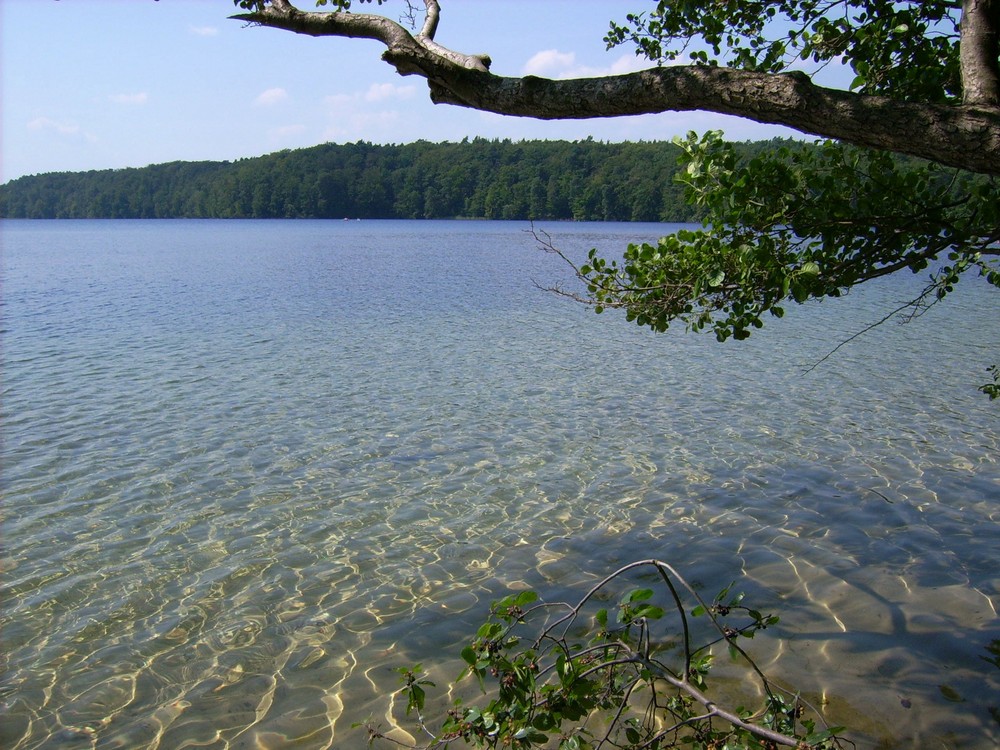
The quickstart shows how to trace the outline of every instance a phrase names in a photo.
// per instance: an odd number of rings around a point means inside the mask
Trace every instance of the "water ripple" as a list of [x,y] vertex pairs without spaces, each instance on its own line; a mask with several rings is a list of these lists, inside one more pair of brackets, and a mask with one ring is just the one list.
[[[441,685],[458,673],[457,644],[484,616],[490,599],[513,587],[566,596],[630,558],[656,556],[672,562],[709,592],[736,580],[762,608],[781,608],[784,619],[771,638],[754,640],[760,662],[828,707],[831,719],[858,727],[858,745],[942,743],[992,748],[996,733],[986,706],[1000,686],[979,655],[999,636],[1000,443],[995,412],[974,389],[1000,348],[996,333],[971,325],[992,303],[980,286],[904,328],[884,327],[857,341],[807,377],[800,372],[848,334],[877,317],[885,299],[906,294],[905,279],[800,310],[738,347],[680,335],[653,336],[541,293],[529,282],[563,274],[515,225],[474,223],[172,222],[5,222],[3,407],[4,651],[2,747],[325,747],[362,742],[348,728],[371,715],[397,721],[395,667],[423,660]],[[662,226],[572,225],[554,232],[570,253],[664,232]],[[965,698],[959,705],[942,698],[943,682]]]

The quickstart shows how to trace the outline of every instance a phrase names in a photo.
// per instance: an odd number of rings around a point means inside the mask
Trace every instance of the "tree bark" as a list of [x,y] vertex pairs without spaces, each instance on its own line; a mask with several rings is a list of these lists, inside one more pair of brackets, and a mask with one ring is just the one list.
[[509,115],[548,119],[585,119],[677,111],[709,111],[792,128],[803,133],[915,156],[973,172],[1000,175],[1000,78],[997,74],[997,30],[1000,25],[1000,0],[963,0],[962,37],[962,68],[967,97],[961,106],[902,101],[821,87],[802,73],[772,74],[710,66],[675,66],[654,68],[624,75],[565,80],[500,77],[489,72],[489,56],[452,52],[432,41],[439,11],[437,0],[427,0],[428,20],[416,36],[388,18],[372,14],[302,12],[285,0],[275,0],[265,10],[233,17],[252,23],[315,36],[335,36],[376,39],[388,47],[382,57],[402,75],[417,75],[427,79],[432,101]]
[[968,105],[994,107],[1000,106],[1000,0],[963,0],[961,27],[960,61],[963,87],[963,102]]

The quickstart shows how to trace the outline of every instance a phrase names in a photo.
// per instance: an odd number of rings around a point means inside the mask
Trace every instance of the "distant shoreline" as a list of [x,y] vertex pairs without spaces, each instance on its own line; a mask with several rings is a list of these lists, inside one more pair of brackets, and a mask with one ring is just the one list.
[[[185,218],[440,219],[450,218],[567,221],[691,221],[701,218],[685,200],[683,186],[675,180],[681,150],[670,142],[604,143],[596,141],[521,141],[476,139],[457,143],[415,143],[403,145],[328,144],[231,162],[175,162],[139,168],[57,173],[20,177],[0,187],[0,218]],[[779,139],[739,145],[746,157],[790,143]]]

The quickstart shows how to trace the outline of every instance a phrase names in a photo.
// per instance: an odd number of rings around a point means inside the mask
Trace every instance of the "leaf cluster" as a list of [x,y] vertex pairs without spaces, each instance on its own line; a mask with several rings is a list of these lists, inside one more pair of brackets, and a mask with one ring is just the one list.
[[660,0],[652,12],[628,14],[624,24],[613,22],[605,39],[609,48],[626,43],[634,43],[637,53],[659,63],[685,57],[695,64],[720,65],[775,74],[808,67],[819,68],[831,63],[849,65],[855,76],[850,88],[866,94],[878,94],[904,100],[935,102],[956,101],[960,94],[958,43],[960,16],[959,4],[950,0],[898,2],[887,0],[723,0],[708,3],[691,0]]
[[[593,748],[772,748],[779,745],[822,748],[839,746],[833,729],[818,730],[803,701],[773,688],[739,643],[779,621],[748,606],[728,587],[707,603],[668,564],[651,560],[628,564],[603,580],[575,604],[541,602],[533,591],[515,593],[493,604],[491,616],[461,653],[466,665],[463,675],[476,678],[488,700],[484,705],[466,706],[458,701],[437,733],[427,728],[422,716],[426,695],[420,665],[401,671],[408,714],[416,709],[422,728],[432,736],[431,748],[459,741],[486,748],[527,748],[541,746],[570,750]],[[710,696],[709,679],[717,644],[724,644],[733,659],[746,665],[764,700],[757,708],[721,709]],[[633,574],[641,569],[660,583],[660,592],[648,585],[632,586]],[[370,727],[372,738],[385,736]]]
[[920,162],[905,162],[887,153],[851,147],[835,142],[790,146],[744,158],[715,132],[680,140],[683,168],[677,178],[685,185],[685,198],[706,216],[702,229],[681,231],[652,244],[629,245],[621,261],[602,259],[595,250],[578,271],[598,312],[608,307],[625,308],[628,319],[661,332],[677,319],[693,330],[712,330],[719,340],[748,338],[752,330],[763,326],[766,315],[782,317],[785,303],[845,294],[854,285],[900,271],[931,271],[926,288],[905,307],[915,316],[950,293],[964,273],[973,270],[1000,288],[1000,271],[996,259],[1000,237],[1000,210],[993,181]]
[[990,400],[994,400],[1000,397],[1000,366],[996,365],[992,365],[986,369],[992,374],[992,382],[988,382],[980,386],[978,390],[987,395]]

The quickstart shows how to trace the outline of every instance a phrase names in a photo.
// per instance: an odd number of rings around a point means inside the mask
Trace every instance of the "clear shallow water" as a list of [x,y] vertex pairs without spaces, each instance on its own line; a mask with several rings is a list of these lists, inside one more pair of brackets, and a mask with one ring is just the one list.
[[[798,310],[740,345],[676,333],[656,336],[537,290],[565,273],[515,222],[8,222],[0,224],[3,258],[3,644],[6,661],[0,747],[363,747],[365,738],[350,723],[387,714],[398,667],[422,660],[442,685],[459,672],[457,644],[506,588],[528,586],[558,598],[635,557],[659,556],[713,592],[735,579],[761,609],[780,609],[784,619],[753,651],[772,673],[827,703],[832,720],[856,726],[858,746],[994,747],[999,731],[987,708],[1000,704],[1000,672],[980,658],[1000,632],[1000,411],[974,390],[1000,355],[995,293],[977,284],[908,326],[887,325],[854,342],[807,376],[801,371],[920,284],[905,278]],[[662,225],[557,225],[545,226],[572,254],[660,236]],[[964,699],[950,702],[941,684]]]

